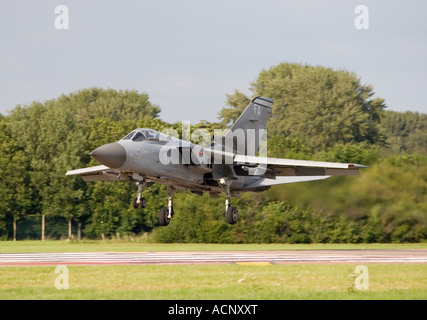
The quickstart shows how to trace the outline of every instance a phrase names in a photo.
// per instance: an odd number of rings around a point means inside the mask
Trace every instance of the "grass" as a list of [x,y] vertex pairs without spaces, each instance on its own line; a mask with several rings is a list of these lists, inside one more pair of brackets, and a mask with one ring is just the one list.
[[354,285],[354,265],[289,265],[245,266],[231,265],[151,265],[129,266],[69,266],[69,289],[56,289],[55,280],[58,276],[54,266],[22,267],[0,267],[0,299],[133,299],[168,300],[175,299],[186,300],[190,299],[219,300],[260,300],[307,299],[427,299],[427,265],[394,265],[376,264],[368,265],[369,273],[369,290],[357,290]]
[[[69,274],[69,289],[56,289],[55,281],[60,274],[55,273],[55,266],[0,266],[0,299],[22,300],[27,299],[112,299],[187,300],[191,299],[216,300],[232,300],[337,299],[355,300],[390,299],[396,300],[411,299],[427,300],[427,264],[366,264],[369,271],[369,290],[358,290],[355,286],[355,264],[308,264],[286,265],[239,265],[235,264],[213,265],[137,265],[115,266],[67,266]],[[66,241],[34,241],[0,242],[0,253],[37,252],[162,251],[269,250],[364,249],[404,249],[427,248],[427,244],[376,244],[338,245],[328,244],[300,245],[278,244],[238,244],[226,245],[204,244],[156,244],[110,240],[105,242],[97,241],[70,242]]]
[[149,251],[153,252],[166,251],[231,251],[260,250],[318,250],[339,249],[343,250],[374,249],[427,249],[427,243],[407,244],[199,244],[195,243],[191,244],[159,244],[147,243],[140,240],[133,241],[119,240],[108,240],[104,242],[99,240],[69,241],[39,241],[30,240],[26,241],[0,241],[0,253],[61,252],[115,252]]

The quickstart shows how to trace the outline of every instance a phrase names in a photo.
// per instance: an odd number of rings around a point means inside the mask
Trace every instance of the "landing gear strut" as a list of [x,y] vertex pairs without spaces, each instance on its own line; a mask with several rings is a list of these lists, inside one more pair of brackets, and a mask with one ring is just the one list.
[[238,212],[237,208],[230,205],[230,198],[231,196],[230,191],[230,187],[224,183],[219,183],[225,186],[223,187],[225,194],[225,217],[228,224],[234,225],[238,220]]
[[137,198],[133,198],[132,203],[132,205],[135,209],[141,207],[141,208],[145,208],[147,204],[146,199],[142,197],[141,196],[142,190],[146,185],[147,184],[143,181],[137,181],[136,184],[138,188],[137,194]]
[[159,224],[163,226],[165,226],[169,225],[170,221],[172,218],[174,214],[173,205],[173,198],[175,194],[175,189],[172,187],[168,186],[167,188],[168,198],[168,208],[164,207],[159,211]]
[[227,223],[234,225],[238,220],[238,211],[236,207],[230,206],[230,204],[229,197],[226,195],[225,205],[226,207],[225,215]]
[[169,225],[171,219],[169,218],[168,217],[168,211],[166,207],[163,207],[159,212],[159,223],[161,226],[165,226]]

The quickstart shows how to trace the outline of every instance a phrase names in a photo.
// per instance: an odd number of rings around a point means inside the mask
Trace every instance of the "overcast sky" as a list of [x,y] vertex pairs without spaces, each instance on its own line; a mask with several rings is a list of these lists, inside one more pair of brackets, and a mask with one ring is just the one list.
[[[4,114],[18,104],[29,104],[33,101],[43,101],[90,87],[121,89],[132,89],[149,94],[151,102],[161,106],[161,119],[170,122],[187,120],[194,124],[203,119],[212,122],[217,121],[218,112],[225,106],[226,95],[237,89],[251,96],[249,87],[261,71],[283,62],[294,62],[348,70],[356,73],[364,84],[372,84],[376,95],[385,99],[389,110],[427,112],[426,94],[427,58],[427,1],[331,0],[150,0],[145,1],[127,0],[123,1],[93,0],[43,0],[39,1],[21,0],[2,0],[0,7],[0,112]],[[358,30],[354,23],[359,15],[354,8],[363,3],[369,10],[369,29]],[[68,7],[69,29],[56,29],[55,20],[61,14],[54,11],[59,4]]]

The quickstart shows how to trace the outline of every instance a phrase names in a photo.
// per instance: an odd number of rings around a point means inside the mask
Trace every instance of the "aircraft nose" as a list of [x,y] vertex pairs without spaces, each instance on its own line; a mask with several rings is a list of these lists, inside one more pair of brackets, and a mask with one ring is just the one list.
[[111,143],[102,146],[92,151],[90,155],[96,160],[102,164],[115,169],[122,167],[126,160],[126,151],[123,146],[118,143]]

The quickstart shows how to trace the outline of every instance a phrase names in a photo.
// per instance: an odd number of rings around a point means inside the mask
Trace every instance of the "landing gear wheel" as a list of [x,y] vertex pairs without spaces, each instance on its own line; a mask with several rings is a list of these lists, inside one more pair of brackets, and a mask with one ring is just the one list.
[[136,208],[142,207],[140,208],[145,208],[147,204],[146,199],[144,198],[140,198],[140,200],[138,204],[138,200],[137,198],[133,198],[132,203],[133,208],[138,209]]
[[171,219],[169,217],[168,219],[169,212],[167,208],[165,207],[163,207],[159,212],[159,223],[161,226],[165,226],[169,225]]
[[238,211],[236,207],[231,207],[230,205],[227,210],[225,215],[227,223],[234,225],[237,222],[238,218]]
[[132,200],[132,204],[133,208],[137,209],[139,206],[139,204],[137,202],[137,198],[133,198]]
[[147,204],[147,202],[145,198],[141,198],[140,201],[139,205],[140,205],[141,208],[145,208]]

